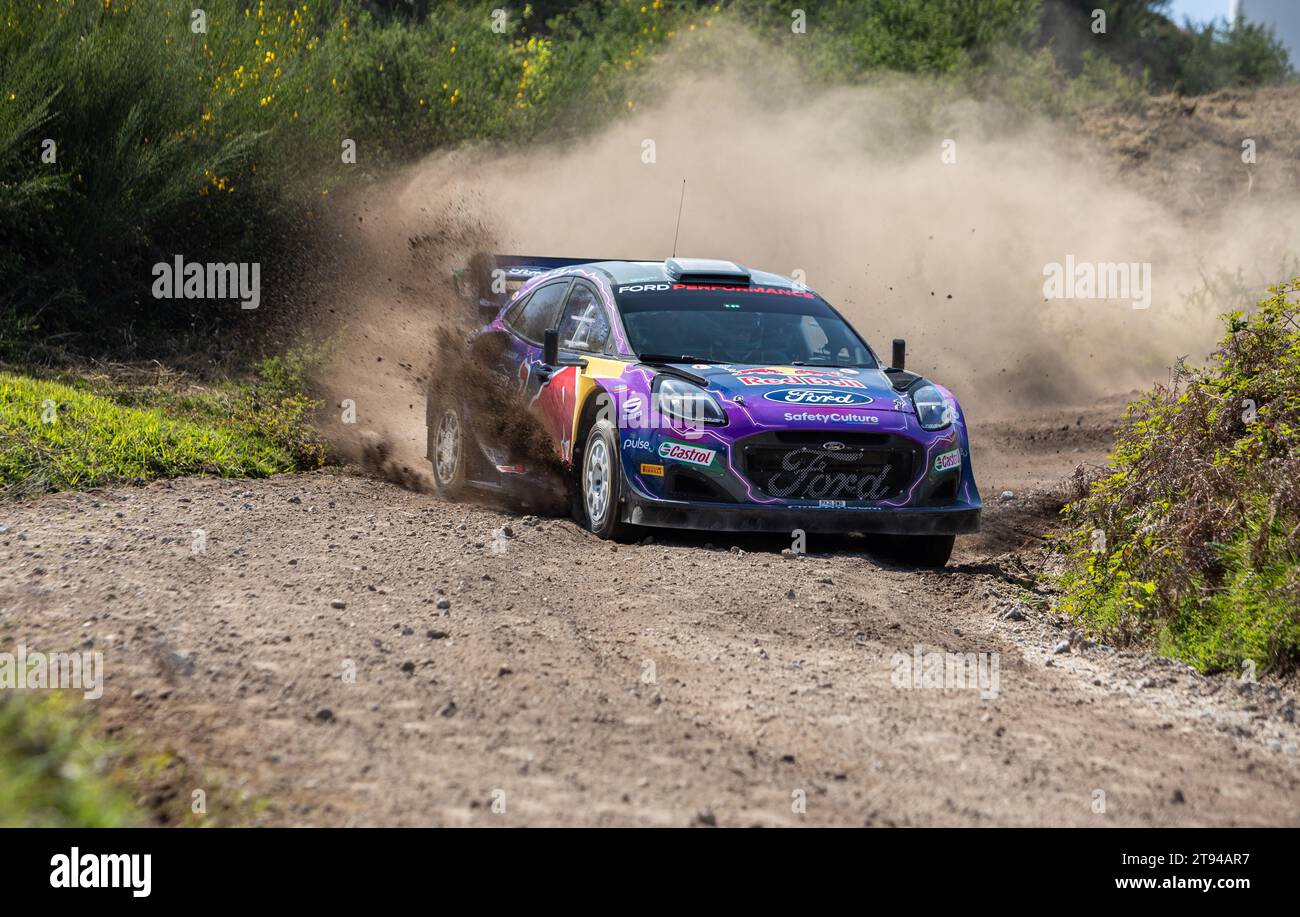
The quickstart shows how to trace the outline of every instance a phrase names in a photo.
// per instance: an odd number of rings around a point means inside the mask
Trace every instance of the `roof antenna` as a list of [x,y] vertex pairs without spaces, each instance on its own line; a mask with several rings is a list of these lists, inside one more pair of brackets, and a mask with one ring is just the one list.
[[685,177],[682,184],[681,197],[679,204],[679,211],[677,219],[677,225],[675,231],[671,257],[675,257],[676,246],[680,229],[680,224],[682,211],[684,204],[684,197],[686,182]]

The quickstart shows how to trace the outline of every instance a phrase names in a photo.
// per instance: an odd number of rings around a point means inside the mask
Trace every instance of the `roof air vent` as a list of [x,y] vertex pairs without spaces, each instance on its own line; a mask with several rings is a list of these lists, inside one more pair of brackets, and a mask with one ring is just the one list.
[[750,271],[734,262],[713,259],[671,258],[665,261],[666,272],[672,280],[685,283],[718,283],[732,285],[749,285],[751,278]]

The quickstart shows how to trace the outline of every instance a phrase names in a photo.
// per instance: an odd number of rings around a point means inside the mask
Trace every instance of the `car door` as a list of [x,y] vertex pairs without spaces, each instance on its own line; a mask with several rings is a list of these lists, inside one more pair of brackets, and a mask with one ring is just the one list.
[[540,377],[546,375],[542,362],[542,346],[545,331],[554,328],[572,280],[565,278],[541,286],[530,294],[520,308],[510,310],[505,320],[511,339],[506,351],[507,369],[513,376],[526,403],[530,403],[546,380]]
[[544,375],[549,369],[549,380],[539,390],[531,404],[550,436],[558,453],[567,461],[572,461],[574,416],[578,406],[579,381],[585,369],[577,361],[606,353],[610,333],[609,317],[594,286],[586,280],[575,279],[558,322],[559,351],[562,366],[542,368],[539,372]]
[[[572,281],[568,277],[543,285],[532,291],[520,307],[510,309],[505,318],[505,324],[509,332],[510,340],[504,354],[505,370],[514,379],[521,401],[532,410],[538,411],[538,399],[552,382],[554,368],[542,363],[544,333],[556,326]],[[543,416],[542,421],[549,434],[555,429],[555,425]],[[556,440],[556,448],[563,455],[560,442]]]

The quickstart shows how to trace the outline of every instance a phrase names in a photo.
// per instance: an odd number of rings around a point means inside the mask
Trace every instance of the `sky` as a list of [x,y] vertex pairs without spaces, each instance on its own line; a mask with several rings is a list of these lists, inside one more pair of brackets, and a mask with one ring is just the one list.
[[1169,6],[1169,14],[1174,21],[1181,24],[1187,16],[1195,21],[1202,24],[1214,18],[1226,18],[1228,13],[1229,0],[1174,0]]

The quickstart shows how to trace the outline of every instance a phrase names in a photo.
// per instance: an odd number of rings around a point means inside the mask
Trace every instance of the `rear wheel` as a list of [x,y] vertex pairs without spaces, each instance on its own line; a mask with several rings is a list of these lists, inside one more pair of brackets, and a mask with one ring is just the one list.
[[454,500],[463,493],[465,486],[465,473],[468,441],[468,430],[461,412],[456,406],[446,406],[434,411],[429,432],[429,454],[439,495]]
[[579,479],[578,507],[584,526],[599,537],[606,539],[619,539],[628,532],[628,527],[619,520],[621,502],[622,472],[617,440],[612,424],[603,418],[593,426],[588,435],[584,449]]
[[900,536],[897,541],[900,556],[904,561],[923,567],[944,567],[949,559],[955,544],[955,535],[914,535],[912,536]]

